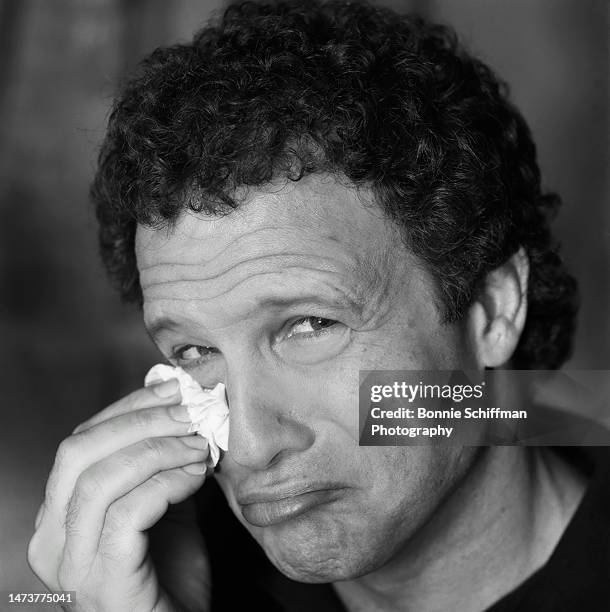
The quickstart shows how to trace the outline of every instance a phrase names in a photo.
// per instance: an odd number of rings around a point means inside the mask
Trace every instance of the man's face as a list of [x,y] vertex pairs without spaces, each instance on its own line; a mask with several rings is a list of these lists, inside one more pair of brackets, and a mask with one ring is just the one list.
[[405,249],[395,226],[386,220],[377,205],[363,203],[356,192],[328,177],[312,176],[297,182],[251,193],[242,206],[223,218],[184,214],[170,231],[138,227],[136,252],[144,298],[144,317],[163,353],[208,388],[221,381],[226,384],[230,413],[229,448],[216,475],[233,511],[280,570],[298,581],[326,582],[352,578],[372,571],[396,556],[410,537],[425,523],[472,461],[469,451],[457,448],[358,446],[358,382],[360,369],[456,369],[473,366],[465,333],[459,326],[441,324],[433,280]]

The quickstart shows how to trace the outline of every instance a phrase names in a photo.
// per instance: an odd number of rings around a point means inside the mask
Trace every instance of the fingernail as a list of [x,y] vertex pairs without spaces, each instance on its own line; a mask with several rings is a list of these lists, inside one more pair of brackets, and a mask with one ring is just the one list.
[[176,394],[178,390],[179,384],[177,379],[173,378],[152,387],[154,393],[159,397],[164,398],[168,398]]
[[199,462],[201,463],[195,463],[184,466],[183,469],[186,472],[193,475],[201,475],[206,473],[207,469],[207,464]]
[[168,409],[170,416],[175,420],[181,422],[191,422],[191,418],[189,415],[187,407],[182,405],[178,406],[173,406]]

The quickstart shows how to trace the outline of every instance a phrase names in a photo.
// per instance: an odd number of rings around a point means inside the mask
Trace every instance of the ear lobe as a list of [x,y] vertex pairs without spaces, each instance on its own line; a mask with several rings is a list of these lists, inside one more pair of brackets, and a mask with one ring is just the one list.
[[506,363],[511,357],[515,350],[524,327],[527,313],[527,293],[529,270],[529,261],[524,249],[520,248],[506,263],[489,273],[479,294],[468,311],[468,334],[479,367],[498,367]]

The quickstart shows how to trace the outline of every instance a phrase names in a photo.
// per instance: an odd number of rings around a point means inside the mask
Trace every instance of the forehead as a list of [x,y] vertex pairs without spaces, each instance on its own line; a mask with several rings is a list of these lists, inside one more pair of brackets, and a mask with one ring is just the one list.
[[273,274],[280,276],[299,271],[305,276],[328,276],[336,284],[339,280],[359,291],[371,292],[383,280],[390,254],[402,249],[397,228],[385,218],[381,210],[366,194],[345,186],[331,177],[311,176],[296,182],[273,186],[249,194],[239,207],[226,216],[209,216],[192,213],[183,214],[169,230],[138,227],[136,238],[136,252],[141,283],[145,298],[157,295],[156,291],[174,280],[204,280],[211,297],[263,273],[269,274],[269,286],[273,285]]

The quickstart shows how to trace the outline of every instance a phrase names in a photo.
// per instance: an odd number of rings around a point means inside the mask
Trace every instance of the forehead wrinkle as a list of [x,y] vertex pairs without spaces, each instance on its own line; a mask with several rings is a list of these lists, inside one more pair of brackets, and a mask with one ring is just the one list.
[[[339,279],[334,279],[331,272],[325,279],[329,286],[336,295],[344,294],[343,303],[348,302],[356,312],[366,311],[372,313],[389,293],[392,280],[396,275],[396,242],[384,223],[377,233],[379,239],[367,240],[364,236],[371,236],[371,228],[365,228],[366,234],[361,233],[363,223],[357,224],[350,232],[352,219],[348,214],[337,227],[316,209],[311,212],[310,198],[302,198],[302,204],[295,208],[291,202],[279,202],[291,223],[297,214],[300,220],[297,226],[285,226],[272,217],[267,202],[263,200],[264,208],[246,206],[237,217],[222,219],[213,227],[194,225],[189,221],[185,227],[176,227],[173,236],[166,236],[177,247],[165,249],[160,235],[154,232],[147,237],[148,231],[140,229],[140,264],[153,264],[141,268],[140,281],[148,296],[155,286],[155,294],[165,294],[168,286],[173,291],[178,291],[177,284],[181,278],[184,287],[191,286],[184,301],[196,299],[201,305],[201,282],[211,281],[211,298],[222,297],[235,288],[239,289],[252,275],[258,276],[261,284],[268,282],[264,275],[270,270],[261,270],[261,265],[277,260],[282,271],[299,269],[299,256],[309,265],[313,258],[315,269],[335,269]],[[302,247],[307,253],[294,252],[295,243]],[[174,261],[156,263],[171,254]],[[276,252],[270,255],[260,253],[272,249]],[[318,253],[333,255],[325,260]],[[183,263],[196,258],[200,259],[191,263]],[[259,223],[274,223],[260,227]],[[173,287],[167,284],[176,281]],[[244,260],[248,252],[251,256]]]
[[[147,282],[150,275],[161,277],[155,282],[165,282],[166,278],[175,276],[174,272],[179,271],[181,275],[181,280],[188,281],[194,280],[199,281],[212,281],[228,275],[243,266],[252,266],[253,270],[246,269],[245,274],[256,274],[257,264],[271,260],[279,259],[282,268],[291,267],[286,265],[286,260],[292,260],[300,262],[305,259],[310,258],[330,262],[337,261],[332,258],[308,253],[292,252],[294,253],[267,254],[254,257],[249,257],[236,262],[215,273],[202,274],[210,262],[205,264],[200,262],[187,263],[177,262],[163,262],[144,267],[140,270],[140,281],[143,288],[156,284]],[[318,268],[322,271],[332,269],[332,264]]]
[[[248,260],[254,260],[266,257],[298,255],[307,256],[312,252],[300,252],[291,250],[298,241],[305,243],[309,249],[318,244],[322,247],[328,247],[330,242],[335,251],[341,254],[341,250],[336,247],[337,239],[332,235],[316,233],[304,233],[304,227],[292,228],[279,225],[249,229],[244,233],[234,237],[224,246],[207,260],[203,259],[185,264],[174,261],[174,265],[204,264],[213,268],[217,261],[220,261],[219,268],[231,255],[226,253],[232,250],[240,254],[249,254]],[[173,238],[184,238],[184,252],[182,256],[200,252],[199,243],[207,246],[209,240],[215,236],[199,236],[191,234],[186,231],[175,229]],[[163,250],[158,244],[153,246],[154,242],[159,242],[159,230],[155,230],[149,237],[147,252],[154,255],[158,252]],[[268,250],[269,247],[275,248],[275,253],[260,253],[261,250]],[[142,268],[147,270],[152,269],[157,265],[164,265],[164,261],[159,264],[153,264]],[[140,236],[143,232],[152,231],[147,228],[138,228]],[[268,234],[268,238],[262,240],[261,235]],[[254,245],[249,245],[248,241],[254,241]],[[239,260],[235,265],[243,263]]]
[[[250,303],[258,297],[257,306],[263,306],[280,301],[304,301],[300,298],[308,290],[311,295],[314,291],[302,287],[304,278],[313,276],[314,286],[322,284],[323,289],[318,295],[321,299],[355,313],[360,319],[368,320],[381,310],[388,295],[388,287],[390,282],[389,253],[384,253],[379,256],[361,256],[357,254],[349,264],[320,256],[315,256],[317,267],[299,265],[302,259],[312,259],[311,254],[299,254],[291,258],[295,263],[286,265],[286,255],[275,255],[261,256],[255,259],[255,266],[250,265],[236,279],[234,272],[243,264],[251,264],[253,260],[242,261],[227,268],[233,275],[220,279],[223,273],[201,277],[201,264],[157,264],[148,268],[156,272],[153,276],[156,282],[142,283],[147,301],[165,299],[184,304],[188,302],[207,303],[226,296],[250,281],[260,285],[261,289],[247,298]],[[293,289],[283,276],[291,272],[301,275],[299,290]],[[269,271],[262,260],[269,258],[280,258],[282,269]],[[177,267],[188,274],[188,278],[178,278],[172,273]],[[203,297],[201,284],[211,282],[212,286],[206,288],[207,295]],[[165,267],[169,268],[164,275],[155,274]],[[270,291],[275,284],[277,291]]]
[[[335,271],[306,269],[291,265],[282,271],[262,272],[254,276],[249,276],[240,279],[228,287],[214,294],[201,295],[201,279],[178,280],[166,281],[148,286],[146,294],[147,300],[170,300],[178,302],[202,302],[211,303],[216,300],[227,296],[249,282],[258,284],[260,289],[248,296],[250,302],[255,301],[257,307],[281,303],[304,301],[308,300],[312,302],[316,299],[333,303],[343,308],[360,312],[363,307],[359,299],[358,292],[350,290],[350,287],[341,282],[346,277]],[[282,280],[282,275],[292,270],[301,272],[298,287],[291,287]],[[304,285],[305,278],[314,276],[311,286]],[[185,286],[192,289],[185,294]],[[322,289],[315,290],[321,285]],[[271,282],[264,280],[271,278]],[[179,292],[174,290],[180,288]]]

